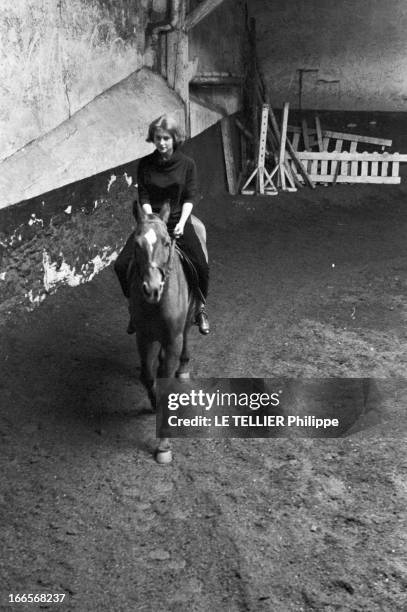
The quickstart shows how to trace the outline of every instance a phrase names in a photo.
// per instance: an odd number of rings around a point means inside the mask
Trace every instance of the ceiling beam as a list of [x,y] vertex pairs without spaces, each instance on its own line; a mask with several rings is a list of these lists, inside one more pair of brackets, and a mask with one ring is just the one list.
[[205,0],[198,5],[186,16],[185,21],[184,27],[187,32],[197,25],[204,18],[223,2],[223,0]]

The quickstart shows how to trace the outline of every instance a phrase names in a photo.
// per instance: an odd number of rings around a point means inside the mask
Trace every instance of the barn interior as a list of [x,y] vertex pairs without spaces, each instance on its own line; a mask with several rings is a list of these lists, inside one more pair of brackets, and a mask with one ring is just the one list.
[[[288,126],[310,130],[315,154],[323,153],[317,142],[316,117],[325,133],[362,135],[369,154],[377,151],[382,169],[394,153],[407,154],[406,4],[401,0],[156,0],[3,0],[0,12],[2,81],[0,87],[0,354],[2,464],[0,496],[3,524],[1,607],[10,605],[9,593],[66,593],[65,610],[282,610],[402,610],[407,574],[405,555],[406,512],[405,461],[407,323],[407,165],[401,162],[393,181],[338,181],[343,171],[310,186],[296,172],[295,190],[284,190],[275,176],[276,194],[262,193],[256,177],[252,194],[242,194],[242,186],[259,165],[262,106],[268,104],[282,133],[285,105],[289,104]],[[197,162],[201,198],[195,213],[207,226],[211,276],[208,310],[213,328],[207,339],[191,332],[191,376],[252,377],[310,379],[317,389],[328,379],[369,380],[370,427],[339,439],[174,440],[174,465],[164,469],[154,464],[155,420],[140,382],[136,343],[125,332],[128,314],[112,265],[132,228],[138,160],[154,149],[146,140],[147,125],[165,112],[177,116],[188,136],[183,150]],[[268,127],[266,142],[269,173],[277,164],[281,142]],[[283,147],[283,164],[291,153]]]

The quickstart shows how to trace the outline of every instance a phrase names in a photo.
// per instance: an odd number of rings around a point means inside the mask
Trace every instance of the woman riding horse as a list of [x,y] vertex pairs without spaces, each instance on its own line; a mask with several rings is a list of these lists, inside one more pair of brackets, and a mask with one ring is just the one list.
[[[170,116],[164,115],[151,123],[148,130],[147,142],[152,142],[156,148],[153,153],[142,158],[139,163],[137,177],[139,201],[145,214],[159,213],[164,202],[170,203],[170,214],[167,224],[170,236],[175,238],[180,248],[194,264],[198,278],[195,321],[201,334],[208,334],[210,330],[208,317],[205,308],[209,278],[209,268],[205,254],[190,218],[197,195],[197,174],[195,162],[178,150],[184,139],[181,131],[175,120]],[[129,265],[133,255],[133,233],[116,260],[115,267],[124,295],[129,298],[129,291],[127,276]],[[130,319],[127,333],[134,333],[135,329]]]

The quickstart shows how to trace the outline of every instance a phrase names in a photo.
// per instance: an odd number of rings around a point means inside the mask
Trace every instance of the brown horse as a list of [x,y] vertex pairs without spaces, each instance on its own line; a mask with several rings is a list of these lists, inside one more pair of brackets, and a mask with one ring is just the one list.
[[[181,379],[189,379],[188,365],[189,357],[187,342],[188,332],[193,321],[195,310],[195,299],[189,287],[178,252],[175,247],[175,240],[171,240],[166,225],[170,211],[169,204],[164,204],[159,215],[145,213],[138,204],[136,208],[137,227],[134,236],[134,257],[129,267],[130,315],[135,330],[141,363],[141,380],[147,390],[153,409],[157,410],[156,378],[171,378],[177,376]],[[172,458],[169,440],[163,437],[159,441],[155,456],[158,463],[170,463]]]

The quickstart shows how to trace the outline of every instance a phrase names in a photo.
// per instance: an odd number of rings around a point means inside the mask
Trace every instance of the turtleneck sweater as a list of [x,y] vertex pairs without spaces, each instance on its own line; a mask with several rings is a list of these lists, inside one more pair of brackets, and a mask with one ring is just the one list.
[[186,202],[196,203],[197,195],[197,174],[195,162],[177,149],[168,160],[162,158],[157,150],[152,153],[140,159],[137,177],[139,200],[141,205],[148,203],[152,206],[153,212],[158,213],[164,202],[169,201],[171,206],[170,221],[177,221],[181,215],[182,205]]

